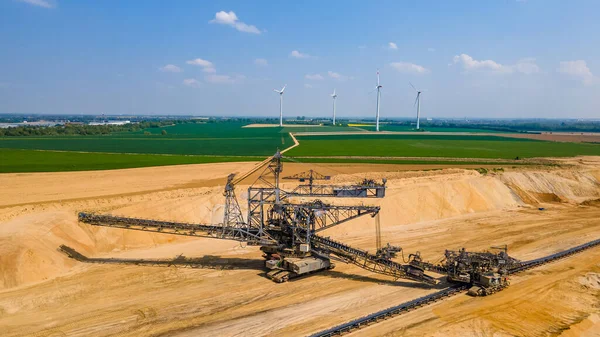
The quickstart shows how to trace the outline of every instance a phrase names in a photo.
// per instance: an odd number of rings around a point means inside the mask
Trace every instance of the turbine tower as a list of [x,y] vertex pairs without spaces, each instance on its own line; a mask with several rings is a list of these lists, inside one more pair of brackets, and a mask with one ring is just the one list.
[[377,70],[377,84],[375,88],[377,91],[377,98],[376,117],[376,130],[378,133],[379,129],[379,125],[380,105],[380,89],[383,87],[380,85],[379,70]]
[[417,116],[416,129],[419,130],[420,128],[420,95],[422,92],[418,90],[409,82],[409,83],[411,86],[417,93],[414,105],[412,106],[416,105],[417,107]]
[[284,91],[286,87],[286,85],[285,84],[281,90],[274,89],[275,92],[279,93],[280,97],[280,121],[279,126],[281,127],[283,126],[282,119],[282,107],[283,97]]
[[336,123],[336,100],[337,96],[335,88],[332,95],[331,93],[331,97],[333,98],[333,124],[335,127]]

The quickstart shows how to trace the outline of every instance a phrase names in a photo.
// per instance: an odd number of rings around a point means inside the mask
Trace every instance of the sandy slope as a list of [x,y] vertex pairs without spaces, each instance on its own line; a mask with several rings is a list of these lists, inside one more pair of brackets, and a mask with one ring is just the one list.
[[[410,282],[396,282],[341,263],[334,270],[278,285],[263,277],[258,249],[229,241],[192,238],[93,227],[77,223],[76,214],[81,210],[105,212],[129,216],[199,222],[217,221],[222,215],[222,185],[227,173],[249,169],[254,163],[233,163],[91,172],[0,175],[0,185],[4,187],[0,203],[0,328],[5,336],[22,336],[273,335],[305,335],[436,290]],[[361,202],[382,205],[381,219],[384,240],[403,246],[407,252],[420,251],[430,261],[440,260],[444,250],[465,247],[476,250],[507,243],[513,256],[524,259],[534,258],[600,237],[600,208],[593,202],[579,203],[600,198],[600,169],[591,164],[582,169],[508,172],[483,176],[472,170],[448,169],[439,171],[403,172],[400,167],[381,165],[331,165],[318,168],[334,176],[333,183],[353,182],[368,177],[389,178],[387,198],[377,201],[332,200],[337,203]],[[598,281],[600,249],[595,249],[567,260],[522,274],[513,280],[514,286],[490,298],[476,299],[461,296],[363,330],[358,335],[531,335],[555,334],[571,326],[578,334],[598,328]],[[114,256],[132,258],[172,258],[180,254],[187,256],[219,256],[242,261],[236,270],[219,270],[111,265],[85,265],[67,258],[55,250],[63,243],[91,256]],[[375,247],[373,219],[365,217],[332,229],[326,234],[371,251]],[[284,174],[292,174],[308,168],[287,163]],[[238,192],[243,199],[245,187],[240,185]]]

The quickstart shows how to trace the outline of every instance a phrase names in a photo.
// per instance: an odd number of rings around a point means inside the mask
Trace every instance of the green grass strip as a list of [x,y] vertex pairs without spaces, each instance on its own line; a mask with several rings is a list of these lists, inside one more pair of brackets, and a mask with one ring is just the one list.
[[176,155],[138,154],[106,153],[98,153],[47,151],[12,149],[0,149],[0,173],[29,172],[50,172],[73,171],[102,170],[147,167],[173,165],[227,162],[260,161],[265,157],[239,156],[210,156]]

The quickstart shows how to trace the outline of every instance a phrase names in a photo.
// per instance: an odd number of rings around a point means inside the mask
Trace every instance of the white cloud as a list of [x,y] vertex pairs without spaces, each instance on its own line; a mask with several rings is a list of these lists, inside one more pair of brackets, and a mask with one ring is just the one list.
[[183,84],[190,87],[198,87],[200,86],[200,82],[195,79],[191,79],[185,79],[183,80]]
[[294,50],[290,53],[290,57],[299,58],[310,58],[313,56],[306,54],[302,53],[296,50]]
[[540,72],[540,70],[539,66],[535,63],[536,59],[534,58],[525,58],[518,61],[517,64],[512,67],[516,72],[519,72],[525,74],[531,74]]
[[254,60],[254,64],[260,66],[267,66],[268,64],[267,60],[263,58],[258,58]]
[[226,84],[237,83],[245,79],[245,76],[241,75],[229,76],[231,75],[223,75],[211,74],[213,75],[209,75],[205,76],[205,80],[210,83],[222,84]]
[[314,87],[310,84],[304,84],[305,89],[306,88],[310,88],[309,89]]
[[328,76],[335,79],[339,79],[343,76],[338,73],[332,71],[328,71]]
[[212,23],[228,25],[234,28],[239,31],[248,33],[257,34],[261,34],[261,32],[256,26],[247,24],[243,22],[239,21],[237,15],[232,11],[227,12],[223,11],[220,11],[215,14],[215,19],[209,21],[209,23]]
[[206,73],[216,73],[216,70],[213,63],[209,61],[199,58],[195,58],[197,59],[186,61],[187,64],[199,66],[203,68],[202,71]]
[[470,71],[485,70],[498,73],[512,73],[516,72],[526,74],[531,74],[540,72],[540,68],[535,62],[535,58],[526,58],[519,60],[515,65],[503,65],[492,60],[485,60],[479,61],[466,54],[455,55],[453,59],[453,64],[462,64],[464,71]]
[[182,72],[182,70],[181,68],[177,66],[172,64],[169,64],[159,68],[160,71],[165,72],[170,72],[177,73]]
[[331,71],[328,71],[327,73],[330,78],[342,81],[344,80],[353,79],[353,77],[349,76],[343,75],[339,73]]
[[49,8],[54,8],[55,6],[54,4],[48,1],[44,0],[18,0],[18,1],[36,6],[40,7]]
[[[343,80],[352,79],[352,77],[346,76],[332,71],[328,71],[327,73],[327,77],[333,79],[342,81]],[[317,73],[315,74],[309,74],[305,75],[305,79],[312,80],[324,80],[325,78],[326,77],[322,75]]]
[[436,49],[431,47],[427,49],[429,50],[427,51],[431,52],[435,52],[436,50]]
[[311,80],[324,80],[324,77],[322,75],[318,74],[309,74],[305,75],[305,78]]
[[403,73],[420,74],[425,74],[430,72],[430,70],[420,65],[415,64],[407,62],[394,62],[389,64],[398,71]]
[[388,43],[388,48],[392,50],[397,50],[398,48],[396,44],[397,43],[391,42]]
[[453,61],[454,64],[462,64],[463,68],[468,71],[472,70],[485,69],[496,71],[501,71],[503,70],[503,66],[491,60],[478,61],[474,59],[470,56],[466,54],[462,54],[454,56]]
[[214,67],[213,63],[209,61],[201,59],[202,58],[195,58],[197,59],[187,61],[186,63],[191,65],[195,65],[203,67],[210,67],[210,68]]
[[584,60],[575,60],[573,61],[566,61],[560,62],[559,68],[556,70],[560,73],[566,74],[574,77],[578,78],[583,81],[583,83],[587,85],[592,84],[595,78],[593,74],[589,68]]

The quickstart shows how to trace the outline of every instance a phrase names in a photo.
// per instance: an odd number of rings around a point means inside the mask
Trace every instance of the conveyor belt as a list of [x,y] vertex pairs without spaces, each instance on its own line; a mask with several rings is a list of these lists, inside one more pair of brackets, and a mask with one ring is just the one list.
[[132,230],[136,230],[171,234],[188,236],[207,237],[247,242],[248,245],[259,245],[263,239],[257,229],[245,225],[236,227],[232,226],[225,226],[222,224],[213,225],[184,223],[133,218],[105,215],[101,215],[81,212],[78,216],[81,222],[97,226],[102,226]]
[[310,336],[313,337],[324,337],[341,335],[364,327],[378,322],[421,307],[462,292],[467,290],[469,286],[463,285],[451,287],[442,290],[401,304],[357,319],[317,333]]
[[532,260],[522,262],[521,266],[509,270],[509,274],[513,274],[529,269],[560,259],[567,257],[593,247],[600,245],[600,239],[598,239],[563,251],[540,258]]
[[432,284],[436,284],[439,282],[434,278],[425,274],[422,269],[409,265],[403,265],[394,261],[381,258],[361,249],[351,247],[345,244],[323,237],[313,234],[311,237],[311,244],[315,247],[326,250],[348,262],[356,265],[364,269],[377,273],[394,277],[396,279],[402,278]]
[[[468,286],[462,285],[447,288],[438,292],[419,298],[401,304],[357,319],[317,333],[310,336],[312,337],[325,337],[342,335],[380,321],[432,303],[453,295],[466,291]],[[550,262],[555,261],[600,245],[600,239],[598,239],[563,251],[540,258],[523,262],[521,266],[511,269],[508,273],[513,274],[527,270]]]

